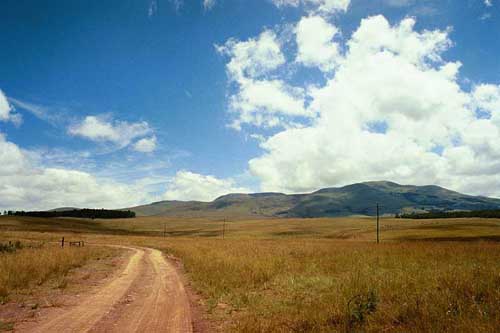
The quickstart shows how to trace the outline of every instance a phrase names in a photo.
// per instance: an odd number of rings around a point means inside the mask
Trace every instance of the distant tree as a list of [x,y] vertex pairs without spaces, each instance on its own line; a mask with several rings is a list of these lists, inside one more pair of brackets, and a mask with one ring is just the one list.
[[477,210],[475,211],[433,211],[425,213],[419,213],[405,214],[401,215],[402,218],[415,219],[429,219],[452,218],[470,218],[474,217],[485,218],[500,218],[500,210]]
[[41,211],[15,212],[14,215],[19,216],[42,217],[48,218],[57,217],[64,217],[87,218],[93,219],[98,218],[103,219],[126,218],[133,218],[136,216],[134,212],[130,211],[111,210],[99,209],[73,209],[75,210],[61,211]]

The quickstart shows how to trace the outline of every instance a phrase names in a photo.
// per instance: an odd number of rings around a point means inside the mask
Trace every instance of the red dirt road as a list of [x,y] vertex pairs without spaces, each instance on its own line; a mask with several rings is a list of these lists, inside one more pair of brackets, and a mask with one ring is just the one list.
[[76,306],[54,309],[45,313],[41,319],[35,322],[25,323],[15,328],[20,332],[171,332],[193,332],[193,327],[189,300],[181,279],[175,268],[165,259],[160,251],[152,249],[134,248],[127,248],[133,251],[125,267],[106,284],[88,295],[82,295],[81,301]]

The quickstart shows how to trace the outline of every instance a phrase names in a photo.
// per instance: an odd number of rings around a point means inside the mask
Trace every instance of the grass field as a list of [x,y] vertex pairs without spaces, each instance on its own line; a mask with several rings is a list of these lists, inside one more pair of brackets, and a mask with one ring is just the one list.
[[188,276],[196,290],[203,296],[210,318],[221,331],[260,332],[288,331],[341,332],[498,332],[500,328],[500,244],[500,220],[470,219],[440,220],[420,220],[382,219],[381,224],[382,244],[375,244],[375,222],[366,218],[259,220],[227,222],[225,239],[222,240],[223,221],[207,220],[185,220],[150,218],[111,221],[53,220],[1,217],[0,222],[0,236],[6,238],[24,237],[33,240],[57,240],[63,235],[78,233],[78,237],[97,243],[123,243],[155,247],[182,259]]
[[[155,217],[144,217],[132,219],[102,220],[87,220],[67,218],[46,219],[42,218],[0,216],[0,231],[29,231],[119,235],[156,236],[166,236],[170,238],[222,238],[224,220],[190,219],[182,219]],[[226,221],[225,226],[225,238],[234,239],[242,239],[255,238],[261,239],[296,238],[315,238],[356,241],[366,241],[375,240],[375,222],[373,218],[320,218],[316,219],[275,219]],[[381,239],[386,241],[429,240],[500,240],[500,219],[482,219],[478,218],[462,219],[420,220],[385,218],[381,220]]]
[[449,243],[436,244],[415,242],[407,244],[387,244],[381,245],[304,239],[267,241],[255,240],[217,242],[213,241],[198,242],[194,245],[189,240],[176,242],[166,247],[166,251],[182,258],[197,287],[209,301],[209,306],[215,311],[226,303],[224,310],[230,312],[233,322],[228,331],[352,331],[357,329],[371,332],[390,331],[466,332],[498,330],[500,321],[500,248],[498,244],[479,243],[475,244]]
[[107,248],[90,247],[80,248],[67,248],[63,250],[56,244],[33,242],[22,242],[25,248],[19,249],[12,253],[0,253],[0,303],[6,301],[10,296],[20,293],[29,293],[31,289],[40,286],[49,280],[58,280],[60,286],[66,283],[65,278],[69,271],[75,268],[80,267],[92,260],[99,259],[112,254],[113,251]]

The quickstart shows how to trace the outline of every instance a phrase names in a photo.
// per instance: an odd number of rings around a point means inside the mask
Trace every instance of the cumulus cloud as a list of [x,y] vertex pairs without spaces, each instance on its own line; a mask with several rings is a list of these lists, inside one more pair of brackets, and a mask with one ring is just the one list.
[[299,116],[306,117],[310,116],[304,106],[304,91],[299,88],[294,88],[287,85],[282,80],[264,80],[260,81],[248,81],[241,84],[239,93],[231,97],[230,107],[232,111],[238,114],[237,119],[233,122],[232,126],[238,129],[245,123],[257,126],[274,127],[287,123],[283,116]]
[[0,209],[24,210],[45,209],[66,206],[114,208],[125,207],[150,200],[143,188],[139,188],[132,184],[125,184],[98,178],[89,173],[76,170],[57,168],[49,168],[39,165],[31,158],[30,153],[21,149],[15,144],[7,140],[4,135],[0,133],[0,183]]
[[498,121],[500,121],[500,86],[495,85],[491,84],[482,84],[476,86],[473,91],[473,96],[476,108],[480,112],[482,111],[487,113],[489,117],[494,117]]
[[248,78],[255,78],[266,74],[284,64],[286,60],[281,50],[280,45],[275,32],[271,30],[265,30],[256,38],[252,38],[246,41],[239,41],[235,39],[230,39],[222,46],[216,46],[217,51],[222,54],[229,56],[231,60],[227,65],[228,76],[235,81],[244,80]]
[[339,57],[339,45],[331,40],[338,34],[338,29],[319,16],[310,16],[308,17],[303,17],[297,25],[295,30],[298,50],[296,61],[305,65],[318,67],[324,71],[330,70],[334,68]]
[[217,50],[222,54],[231,58],[227,66],[227,72],[231,81],[236,87],[236,93],[231,95],[229,107],[235,118],[230,126],[240,130],[243,124],[271,127],[282,126],[291,122],[284,122],[283,115],[298,117],[311,117],[310,113],[304,108],[304,90],[288,85],[282,80],[272,79],[272,73],[286,62],[278,39],[274,31],[264,30],[258,38],[241,41],[231,39],[222,46],[217,46]]
[[485,6],[489,7],[493,6],[492,0],[484,0],[484,2]]
[[[130,123],[123,121],[114,121],[105,117],[87,116],[80,122],[69,127],[68,132],[72,135],[79,136],[92,141],[99,142],[110,142],[121,148],[128,146],[135,139],[149,135],[153,132],[148,123],[146,122]],[[154,148],[151,139],[139,143],[139,147],[143,146],[146,144]]]
[[[316,116],[313,122],[300,128],[286,128],[261,142],[263,154],[249,161],[250,172],[260,179],[262,191],[300,192],[361,181],[386,179],[402,183],[425,184],[438,184],[469,193],[500,196],[500,149],[497,143],[500,138],[500,86],[480,83],[470,91],[464,90],[459,83],[461,62],[444,60],[444,53],[454,45],[449,37],[450,30],[415,30],[415,19],[407,18],[392,26],[383,15],[365,18],[349,39],[337,41],[344,51],[326,60],[314,58],[313,48],[319,50],[334,45],[331,36],[337,33],[327,21],[320,22],[331,28],[329,32],[306,52],[299,45],[297,57],[305,65],[322,69],[335,67],[335,73],[321,86],[302,88],[306,96],[305,112]],[[267,110],[250,106],[245,113],[253,113],[254,118],[266,116]],[[301,20],[297,26],[297,32],[301,24],[316,17],[310,15]],[[286,79],[278,75],[273,79],[282,81],[286,87]],[[252,122],[256,126],[265,126],[265,123]],[[288,117],[287,112],[281,112],[282,117]],[[305,55],[312,55],[307,62]]]
[[346,11],[350,4],[350,0],[270,0],[278,7],[287,7],[285,6],[297,7],[301,5],[306,6],[309,10],[322,13],[329,14],[337,12]]
[[203,175],[187,171],[179,171],[172,179],[164,196],[166,200],[186,200],[211,201],[220,196],[230,193],[246,193],[250,191],[246,188],[238,187],[233,179],[220,179],[210,175]]
[[133,147],[135,151],[146,153],[148,153],[153,152],[156,148],[157,140],[155,136],[152,136],[154,137],[140,139],[140,140],[135,143]]
[[0,92],[0,121],[10,121],[17,125],[18,125],[22,122],[22,118],[20,114],[14,112],[13,108],[12,107],[9,103],[6,96],[5,95],[1,89]]

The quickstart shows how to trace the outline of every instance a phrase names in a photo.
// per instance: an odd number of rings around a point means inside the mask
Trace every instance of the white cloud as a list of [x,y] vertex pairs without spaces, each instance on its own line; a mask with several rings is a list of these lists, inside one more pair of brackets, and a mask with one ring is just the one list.
[[415,0],[384,0],[385,4],[395,7],[403,7],[411,5],[415,3]]
[[13,98],[9,98],[9,101],[15,106],[28,111],[35,115],[37,117],[41,119],[48,119],[49,117],[47,108],[31,103],[23,101]]
[[382,54],[385,51],[393,53],[399,58],[412,64],[424,67],[432,66],[432,62],[440,62],[442,53],[448,49],[452,44],[448,37],[448,31],[435,30],[433,31],[424,31],[420,33],[414,31],[415,19],[411,18],[404,19],[398,26],[391,27],[388,21],[382,16],[375,16],[362,20],[359,28],[353,35],[348,44],[351,55],[351,60],[360,60],[352,57],[370,57],[374,55]]
[[7,141],[4,135],[0,133],[0,186],[0,209],[24,210],[45,209],[66,206],[110,208],[119,208],[134,205],[140,202],[146,202],[151,199],[144,189],[133,184],[125,184],[98,178],[86,172],[60,168],[47,168],[37,164],[30,156],[30,152],[24,151],[12,142]]
[[491,7],[493,5],[492,0],[484,0],[484,4],[488,7]]
[[123,121],[114,121],[103,117],[87,116],[80,122],[69,127],[68,132],[72,135],[79,136],[97,142],[110,142],[122,148],[127,146],[135,139],[149,135],[153,132],[148,123],[146,122],[130,123]]
[[345,12],[348,8],[350,4],[350,0],[306,0],[310,3],[318,6],[318,10],[321,12],[329,13],[333,13],[339,11],[343,11]]
[[[424,184],[437,184],[470,193],[500,196],[500,149],[497,143],[500,138],[500,86],[484,84],[477,85],[472,92],[464,90],[459,83],[460,62],[445,61],[442,56],[453,44],[449,38],[449,30],[415,31],[415,19],[407,18],[392,27],[382,15],[363,19],[359,27],[348,41],[339,41],[345,51],[342,57],[332,57],[330,66],[336,66],[334,74],[323,86],[302,88],[307,100],[305,111],[316,116],[311,124],[300,128],[287,128],[264,140],[260,145],[265,153],[249,162],[250,171],[260,179],[262,191],[302,192],[361,181],[385,179],[403,183]],[[250,103],[244,114],[251,114],[254,119],[267,116],[269,112]],[[286,80],[277,73],[274,79],[286,86]],[[326,61],[314,61],[316,67],[329,66]],[[266,122],[251,121],[253,125],[268,126]],[[282,111],[280,122],[285,122],[288,114]],[[319,52],[325,44],[319,43],[316,47]],[[371,124],[379,124],[379,130]]]
[[232,96],[230,104],[231,110],[239,115],[232,125],[235,129],[240,129],[242,124],[251,124],[257,126],[271,127],[282,126],[286,121],[281,117],[285,115],[288,117],[292,116],[307,117],[313,116],[304,108],[304,91],[301,89],[289,87],[282,81],[277,80],[267,81],[255,81],[251,80],[243,83],[238,94]]
[[146,153],[148,153],[153,152],[156,148],[157,140],[155,136],[153,136],[149,138],[145,138],[141,139],[135,143],[133,147],[135,151]]
[[492,14],[490,13],[485,13],[479,17],[479,20],[484,21],[488,20],[492,18]]
[[297,7],[301,4],[301,0],[271,0],[275,6],[280,7],[284,7],[288,6]]
[[473,91],[473,97],[476,104],[476,107],[487,112],[500,119],[500,86],[489,84],[482,84],[475,87]]
[[206,10],[210,10],[215,6],[216,2],[216,0],[203,0],[203,8]]
[[319,16],[310,16],[308,17],[303,17],[297,25],[295,32],[298,48],[298,52],[296,61],[305,65],[318,67],[325,71],[333,69],[336,64],[339,57],[339,45],[332,40],[338,33],[338,29]]
[[221,46],[216,46],[219,53],[229,56],[231,59],[227,66],[228,74],[232,80],[239,81],[248,78],[255,78],[264,75],[277,68],[281,65],[285,63],[285,58],[281,50],[279,42],[275,33],[270,30],[264,30],[257,39],[250,39],[246,41],[239,41],[235,39],[231,39]]
[[346,11],[350,4],[350,0],[270,0],[278,7],[283,7],[288,6],[297,7],[302,4],[312,11],[322,13],[329,14],[337,12]]
[[56,107],[51,106],[51,107],[46,106],[37,104],[23,100],[9,97],[9,102],[18,109],[21,110],[26,111],[38,118],[49,123],[54,126],[58,126],[62,125],[66,122],[69,117],[65,109],[60,107],[54,106]]
[[19,125],[22,121],[22,119],[21,115],[14,112],[5,95],[1,89],[0,91],[0,121],[10,121],[14,123],[15,125]]
[[11,107],[8,102],[6,97],[2,91],[0,89],[0,120],[8,120],[10,116]]
[[164,197],[167,200],[186,200],[211,201],[220,196],[230,193],[246,193],[250,191],[247,188],[237,187],[234,180],[230,179],[219,179],[213,176],[207,175],[203,175],[187,171],[178,171],[169,184]]
[[275,80],[271,78],[273,73],[286,61],[281,49],[277,36],[273,31],[264,30],[257,39],[250,39],[246,41],[231,39],[222,46],[217,47],[219,52],[230,57],[230,61],[227,65],[227,73],[231,80],[236,86],[236,93],[231,96],[230,109],[235,117],[231,126],[239,130],[243,124],[271,127],[283,126],[288,123],[282,120],[282,115],[305,117],[312,117],[310,113],[305,110],[304,103],[304,93],[303,89],[293,87],[286,84],[281,80]]

